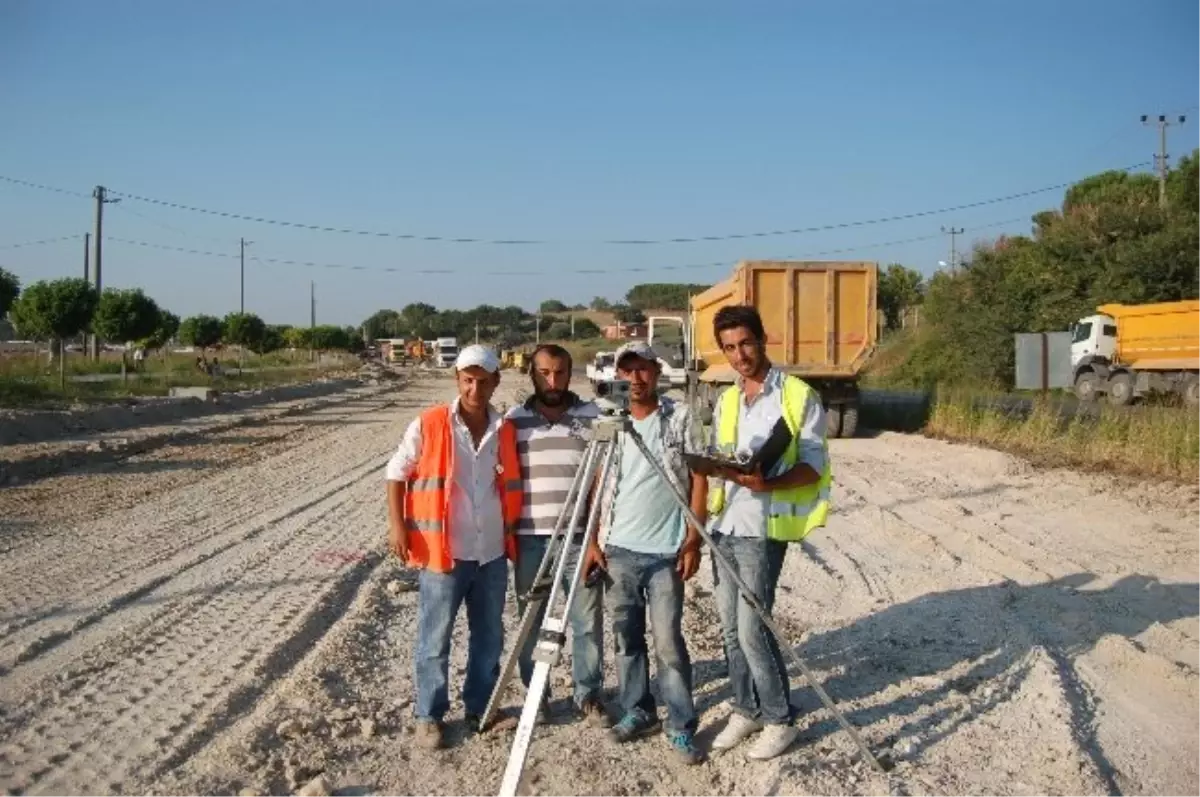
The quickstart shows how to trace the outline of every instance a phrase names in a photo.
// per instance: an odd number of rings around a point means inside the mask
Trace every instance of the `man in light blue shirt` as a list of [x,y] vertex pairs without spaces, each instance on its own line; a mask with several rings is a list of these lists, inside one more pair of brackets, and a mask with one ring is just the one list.
[[688,473],[682,453],[700,449],[689,409],[657,394],[660,366],[652,350],[643,342],[621,346],[616,355],[617,376],[630,382],[630,413],[633,427],[655,460],[661,463],[670,483],[665,483],[634,442],[623,436],[614,455],[614,476],[601,489],[601,532],[605,539],[591,541],[585,568],[600,567],[607,571],[606,603],[612,618],[622,717],[609,733],[612,740],[623,744],[659,728],[656,701],[650,690],[646,619],[649,614],[656,658],[659,689],[667,709],[666,735],[675,754],[686,763],[697,764],[704,759],[693,743],[698,721],[692,694],[692,663],[682,634],[683,582],[695,575],[699,566],[701,534],[689,525],[672,492],[688,497],[692,510],[702,520],[706,515],[707,483],[705,477]]

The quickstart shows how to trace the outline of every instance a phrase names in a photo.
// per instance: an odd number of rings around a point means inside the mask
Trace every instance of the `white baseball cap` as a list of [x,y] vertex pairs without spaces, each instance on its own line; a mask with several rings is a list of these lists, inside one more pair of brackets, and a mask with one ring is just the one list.
[[619,347],[615,355],[614,362],[619,368],[622,360],[629,356],[636,356],[652,363],[657,362],[657,356],[651,347],[644,341],[632,341]]
[[483,345],[473,344],[463,348],[456,359],[455,368],[460,371],[470,367],[479,367],[490,373],[496,373],[499,369],[499,360],[491,348]]

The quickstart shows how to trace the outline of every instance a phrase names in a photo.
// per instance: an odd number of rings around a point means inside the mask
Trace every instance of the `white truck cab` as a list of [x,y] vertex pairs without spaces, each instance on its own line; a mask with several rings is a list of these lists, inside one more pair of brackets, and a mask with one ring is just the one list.
[[648,319],[647,343],[653,349],[659,360],[663,385],[678,388],[686,388],[688,380],[689,354],[691,350],[688,319],[670,316],[653,316]]
[[1098,314],[1083,318],[1073,324],[1071,328],[1072,337],[1071,350],[1071,365],[1073,369],[1088,360],[1099,359],[1106,363],[1111,362],[1116,352],[1117,338],[1117,321],[1108,315]]
[[435,362],[438,367],[452,367],[458,355],[458,348],[457,339],[453,337],[442,337],[436,339],[435,348]]

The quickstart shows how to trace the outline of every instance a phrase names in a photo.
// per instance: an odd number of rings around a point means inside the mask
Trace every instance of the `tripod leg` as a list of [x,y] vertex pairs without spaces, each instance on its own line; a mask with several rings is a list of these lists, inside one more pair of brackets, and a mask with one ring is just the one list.
[[546,600],[549,591],[536,585],[529,595],[529,601],[526,606],[517,635],[502,668],[501,673],[480,721],[480,727],[484,729],[489,727],[497,712],[504,692],[515,670],[523,648],[530,634],[535,631],[537,617]]
[[632,438],[644,457],[651,465],[668,488],[688,519],[697,529],[713,556],[714,561],[737,587],[743,599],[748,603],[777,641],[781,650],[796,664],[805,679],[842,728],[854,741],[864,759],[880,772],[887,771],[871,751],[861,736],[838,709],[828,694],[818,682],[812,672],[788,642],[785,636],[726,557],[715,546],[704,526],[691,510],[690,504],[674,485],[661,464],[651,453],[636,430],[630,429],[625,432]]

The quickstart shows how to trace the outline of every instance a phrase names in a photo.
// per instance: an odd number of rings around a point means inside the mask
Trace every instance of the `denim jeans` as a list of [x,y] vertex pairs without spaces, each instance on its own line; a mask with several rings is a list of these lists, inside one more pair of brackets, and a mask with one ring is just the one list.
[[657,718],[656,702],[650,690],[646,619],[648,610],[652,630],[659,690],[667,709],[666,730],[674,732],[694,732],[698,724],[692,693],[693,683],[692,665],[682,632],[683,582],[676,569],[676,554],[643,554],[610,545],[605,552],[612,582],[608,587],[607,601],[612,618],[621,706],[625,713],[637,713],[648,719]]
[[[574,689],[573,699],[577,707],[589,698],[599,698],[603,683],[603,591],[599,583],[589,588],[581,582],[576,594],[570,617],[572,632],[571,660]],[[519,535],[514,577],[518,615],[523,616],[528,602],[522,598],[532,585],[548,546],[550,536]],[[528,687],[533,671],[532,654],[537,641],[537,631],[543,620],[546,608],[543,604],[532,633],[527,637],[518,661],[522,682]],[[575,561],[574,555],[568,561],[562,590],[567,590]]]
[[[747,602],[742,599],[735,583],[723,575],[714,558],[713,564],[715,595],[722,626],[723,639],[733,695],[732,708],[738,713],[766,724],[791,725],[794,718],[789,704],[790,684],[785,663],[776,639]],[[715,547],[733,564],[742,580],[753,590],[755,597],[768,613],[772,611],[776,589],[787,550],[787,543],[759,538],[735,537],[715,531],[712,535]]]
[[466,714],[481,716],[498,678],[504,638],[503,615],[507,585],[507,559],[501,556],[487,563],[455,560],[452,572],[442,574],[423,569],[419,576],[418,628],[415,661],[417,694],[415,712],[417,719],[441,721],[449,708],[448,683],[449,658],[452,634],[459,608],[465,601],[468,621],[468,662],[462,697]]

